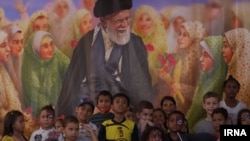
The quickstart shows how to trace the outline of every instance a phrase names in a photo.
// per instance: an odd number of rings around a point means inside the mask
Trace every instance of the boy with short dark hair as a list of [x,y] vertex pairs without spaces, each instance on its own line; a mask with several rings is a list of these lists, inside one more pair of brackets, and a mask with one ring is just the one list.
[[147,126],[154,126],[154,123],[152,121],[152,116],[154,108],[153,104],[150,102],[145,100],[141,100],[143,101],[140,101],[137,107],[136,114],[136,116],[138,120],[138,124],[139,134],[140,134],[144,131]]
[[99,130],[100,127],[102,122],[109,119],[112,119],[114,115],[110,111],[111,106],[112,102],[112,94],[108,91],[104,90],[100,92],[99,93],[96,100],[97,104],[96,107],[98,108],[99,112],[92,115],[89,120],[90,121],[95,124],[96,124]]
[[114,115],[114,116],[112,119],[106,120],[103,122],[100,128],[98,137],[99,141],[118,140],[137,141],[139,140],[138,134],[138,130],[136,125],[134,121],[130,120],[125,118],[125,114],[127,111],[129,107],[130,101],[129,97],[126,94],[122,93],[118,93],[113,96],[112,105],[112,107],[111,105]]
[[61,133],[57,131],[56,130],[54,126],[55,114],[54,107],[53,109],[52,105],[47,105],[43,107],[42,107],[40,111],[39,118],[40,128],[36,130],[31,134],[30,141],[35,141],[39,138],[40,141],[51,140],[58,141],[62,141],[63,139],[63,137]]
[[83,141],[81,140],[88,141],[92,141],[97,140],[98,131],[97,126],[93,123],[89,121],[89,120],[93,113],[94,109],[94,104],[92,100],[88,98],[81,98],[76,108],[75,109],[77,117],[77,118],[79,121],[79,135],[77,141]]

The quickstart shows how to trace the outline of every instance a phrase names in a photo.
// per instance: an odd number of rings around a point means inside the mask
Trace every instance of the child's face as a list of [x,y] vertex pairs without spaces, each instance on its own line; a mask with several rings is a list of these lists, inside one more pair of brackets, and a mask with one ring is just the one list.
[[139,113],[139,112],[136,114],[138,119],[140,120],[151,121],[152,121],[152,119],[153,109],[143,109],[142,112]]
[[162,105],[162,109],[163,109],[166,115],[167,115],[171,112],[175,110],[176,110],[176,106],[172,101],[168,100],[164,100]]
[[80,122],[84,122],[88,121],[88,119],[92,116],[93,112],[93,108],[88,104],[84,104],[78,107],[76,107],[76,111],[78,119]]
[[33,22],[32,29],[33,32],[41,30],[45,31],[49,31],[49,22],[47,17],[42,17],[38,18]]
[[7,38],[3,40],[4,41],[0,43],[0,61],[3,62],[7,61],[8,57],[10,53],[10,49],[7,43]]
[[62,123],[62,121],[58,120],[55,122],[55,127],[57,131],[62,132],[63,128]]
[[203,107],[207,114],[211,115],[214,109],[218,108],[219,106],[219,100],[217,98],[213,97],[208,97],[210,98],[206,98],[204,104],[203,102]]
[[91,30],[92,26],[92,18],[90,14],[88,14],[84,16],[81,22],[80,26],[80,30],[82,34],[83,35],[87,33],[87,32]]
[[200,58],[201,67],[202,71],[209,71],[213,66],[214,62],[211,56],[203,49],[202,50],[202,54]]
[[101,112],[105,113],[110,110],[111,106],[111,100],[109,96],[106,96],[100,95],[97,102],[97,106]]
[[248,112],[243,112],[240,116],[241,124],[244,125],[250,125],[250,113]]
[[25,127],[24,116],[20,116],[16,117],[16,119],[13,125],[13,130],[19,132],[19,133],[24,131]]
[[65,137],[67,141],[76,141],[77,137],[78,137],[79,129],[79,124],[75,123],[67,123],[66,127],[64,129],[63,127],[63,132]]
[[181,131],[181,130],[183,126],[184,121],[183,117],[179,114],[173,114],[171,115],[170,115],[167,121],[167,125],[170,131],[173,132],[177,132]]
[[54,123],[54,117],[52,113],[46,110],[42,110],[44,111],[41,111],[39,119],[40,123],[40,125],[42,128],[43,129],[48,130],[46,129],[51,129],[53,127]]
[[224,45],[222,49],[222,54],[224,58],[225,63],[229,64],[232,58],[233,54],[234,54],[233,49],[230,45],[227,39],[224,37],[223,39],[223,43]]
[[128,108],[128,103],[126,98],[122,97],[117,97],[113,100],[112,109],[115,113],[123,114],[127,112]]
[[40,55],[42,59],[49,59],[53,58],[54,54],[54,48],[55,50],[54,42],[52,38],[48,36],[47,36],[43,37],[43,38],[41,42],[40,49]]
[[192,42],[191,38],[190,38],[189,34],[183,25],[182,27],[181,25],[180,31],[178,35],[177,41],[178,45],[178,48],[187,48],[191,46]]
[[222,125],[226,124],[226,120],[222,114],[220,113],[215,113],[212,118],[213,122],[213,124],[215,131],[220,131],[220,125]]
[[141,14],[138,18],[137,25],[137,26],[140,33],[146,35],[150,35],[148,34],[152,33],[153,30],[155,25],[154,26],[154,22],[153,19],[146,13]]
[[23,33],[18,33],[18,32],[14,34],[9,43],[10,48],[11,52],[11,55],[17,57],[19,57],[20,56],[23,49],[23,40],[24,36],[23,38]]
[[239,88],[236,82],[232,81],[228,81],[225,86],[224,91],[226,95],[226,98],[235,98],[235,97],[239,91]]
[[154,111],[152,115],[152,119],[153,123],[157,125],[162,124],[164,124],[166,119],[165,120],[165,115],[163,114],[166,114],[160,111]]

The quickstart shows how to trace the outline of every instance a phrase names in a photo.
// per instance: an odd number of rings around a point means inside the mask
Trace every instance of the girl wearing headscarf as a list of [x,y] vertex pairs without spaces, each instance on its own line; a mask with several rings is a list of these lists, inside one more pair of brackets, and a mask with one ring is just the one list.
[[83,9],[79,9],[75,14],[72,19],[71,25],[68,33],[64,42],[64,46],[62,48],[62,52],[70,58],[71,58],[72,55],[75,47],[82,36],[84,35],[93,28],[92,17],[91,13],[86,9],[82,8]]
[[52,8],[49,13],[52,29],[52,34],[54,37],[55,45],[60,49],[62,48],[64,43],[63,41],[68,33],[70,25],[72,18],[76,11],[75,5],[74,4],[72,0],[54,0],[52,4]]
[[[196,88],[192,99],[192,103],[187,113],[187,121],[188,119],[190,129],[193,131],[195,124],[206,116],[206,113],[202,106],[203,104],[203,97],[207,92],[211,91],[215,92],[220,95],[220,98],[222,96],[223,88],[223,83],[226,77],[227,66],[223,59],[223,57],[221,54],[221,50],[223,46],[223,37],[221,36],[211,36],[204,38],[204,40],[200,42],[202,53],[201,58],[200,56],[201,70],[201,74]],[[211,59],[209,61],[205,61],[209,59]]]
[[[8,59],[4,64],[17,90],[18,91],[21,103],[23,104],[23,103],[22,84],[21,83],[21,68],[22,64],[23,46],[24,46],[23,41],[24,37],[23,35],[23,31],[18,25],[14,24],[11,24],[6,27],[6,31],[8,35],[8,44],[10,48],[10,54]],[[23,106],[22,108],[24,108]]]
[[199,43],[203,38],[205,34],[205,30],[201,22],[197,21],[185,21],[181,26],[180,30],[180,34],[179,34],[177,39],[178,47],[176,51],[176,65],[175,65],[171,74],[165,73],[164,70],[160,71],[160,76],[166,81],[170,83],[171,87],[171,93],[175,98],[177,102],[177,107],[184,113],[186,113],[190,106],[192,102],[192,99],[196,85],[200,75],[199,68]]
[[18,92],[15,87],[13,83],[9,74],[4,66],[4,62],[6,62],[10,53],[10,49],[7,43],[7,33],[1,30],[0,31],[0,119],[1,119],[2,119],[7,112],[13,109],[21,110],[21,105]]
[[148,58],[150,74],[151,74],[153,86],[156,83],[158,78],[156,65],[157,59],[157,55],[161,52],[166,52],[168,47],[167,46],[166,34],[165,30],[161,17],[153,7],[147,5],[143,5],[136,9],[133,22],[132,29],[134,33],[141,37],[146,47],[148,54]]
[[38,116],[39,110],[45,105],[50,104],[55,105],[58,96],[60,92],[63,80],[69,63],[69,59],[60,51],[55,47],[53,38],[51,34],[47,32],[43,31],[38,31],[33,33],[30,37],[25,45],[23,57],[22,74],[22,80],[24,97],[25,107],[31,107],[33,112],[33,116]]
[[39,10],[35,12],[31,15],[31,16],[25,32],[24,35],[24,43],[26,43],[26,42],[30,36],[30,35],[36,31],[42,30],[48,32],[52,33],[51,25],[49,21],[49,16],[47,12],[43,10]]
[[250,66],[249,62],[250,50],[250,34],[248,30],[244,28],[238,28],[225,32],[224,43],[224,47],[222,48],[222,52],[224,59],[228,66],[227,76],[232,75],[235,79],[239,81],[241,86],[240,89],[239,93],[237,94],[236,98],[240,101],[247,104],[249,108],[250,106],[250,80],[249,82],[250,75],[249,70]]
[[170,25],[168,29],[166,35],[167,33],[167,38],[168,48],[167,52],[169,53],[173,53],[176,50],[177,46],[177,41],[180,25],[185,21],[192,20],[192,12],[190,8],[191,7],[183,6],[174,6],[171,12],[170,21]]

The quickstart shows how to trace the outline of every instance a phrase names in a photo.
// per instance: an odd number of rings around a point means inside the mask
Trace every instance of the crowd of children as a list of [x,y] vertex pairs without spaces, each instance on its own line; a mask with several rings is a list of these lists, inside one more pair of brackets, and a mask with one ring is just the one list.
[[[30,136],[24,135],[25,125],[24,114],[17,110],[9,111],[5,116],[1,141],[85,141],[113,141],[117,140],[122,141],[171,141],[194,140],[203,140],[216,141],[220,140],[220,125],[231,124],[246,125],[250,125],[250,109],[248,109],[244,103],[236,100],[236,96],[240,88],[240,84],[232,75],[226,80],[224,81],[223,88],[225,95],[223,99],[216,92],[210,91],[203,96],[203,105],[201,105],[206,112],[206,116],[195,124],[195,128],[193,132],[189,132],[188,121],[182,111],[178,109],[175,99],[170,96],[163,97],[160,104],[160,107],[155,108],[150,101],[142,100],[139,103],[136,107],[130,107],[130,98],[124,93],[120,93],[113,95],[107,91],[101,91],[98,95],[96,101],[96,106],[92,100],[88,98],[81,98],[75,108],[75,115],[63,116],[65,115],[57,116],[55,115],[55,111],[52,105],[46,105],[40,109],[39,118],[40,128],[33,131]],[[96,107],[98,111],[94,113],[95,107]]]

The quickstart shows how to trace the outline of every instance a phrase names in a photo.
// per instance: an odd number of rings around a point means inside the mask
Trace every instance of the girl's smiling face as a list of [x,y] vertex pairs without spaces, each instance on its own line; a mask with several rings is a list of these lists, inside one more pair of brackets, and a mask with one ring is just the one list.
[[137,26],[140,33],[143,34],[148,35],[153,31],[154,25],[153,19],[148,15],[148,14],[144,13],[140,15],[137,22]]
[[44,36],[41,42],[40,47],[40,57],[43,59],[49,59],[53,58],[54,54],[54,48],[55,50],[54,42],[52,38],[48,36]]
[[179,48],[187,48],[191,46],[192,42],[191,38],[190,38],[189,34],[185,28],[184,26],[181,26],[179,34],[177,39],[177,43]]

